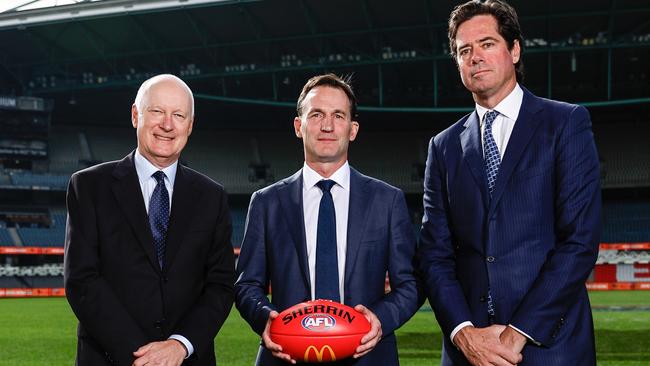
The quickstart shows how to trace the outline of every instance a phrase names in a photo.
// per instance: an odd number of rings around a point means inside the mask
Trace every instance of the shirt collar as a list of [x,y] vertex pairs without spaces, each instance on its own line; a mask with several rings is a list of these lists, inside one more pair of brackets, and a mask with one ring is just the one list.
[[166,168],[160,169],[147,160],[139,151],[137,148],[134,157],[134,162],[139,181],[141,185],[144,185],[148,179],[150,179],[153,174],[159,170],[162,170],[165,174],[172,188],[174,184],[178,161],[176,161]]
[[[523,101],[523,91],[517,82],[514,89],[500,102],[492,109],[496,111],[500,114],[513,121],[514,122],[518,117],[519,112]],[[477,113],[482,125],[484,115],[490,110],[478,104],[475,104]]]
[[328,178],[323,177],[305,163],[304,164],[302,172],[303,178],[303,189],[309,189],[316,185],[317,182],[321,180],[330,179],[334,181],[338,185],[344,189],[349,191],[350,173],[350,169],[349,164],[347,161]]

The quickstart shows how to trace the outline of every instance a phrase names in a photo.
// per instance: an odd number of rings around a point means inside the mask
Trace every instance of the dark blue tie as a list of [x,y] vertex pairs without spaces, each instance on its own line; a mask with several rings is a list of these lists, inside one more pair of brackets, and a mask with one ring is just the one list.
[[335,182],[332,180],[322,180],[317,183],[323,194],[320,202],[318,218],[316,256],[315,295],[316,299],[327,299],[340,302],[337,251],[335,211],[332,195],[330,191]]
[[158,171],[152,175],[156,179],[157,184],[154,190],[149,203],[149,221],[153,238],[154,245],[160,266],[162,269],[165,251],[166,237],[169,220],[169,195],[164,182],[165,175],[163,171]]
[[[484,117],[484,123],[485,123],[483,136],[484,150],[484,155],[489,193],[491,199],[495,183],[497,178],[501,160],[498,148],[494,139],[492,131],[492,124],[499,114],[497,111],[488,111]],[[495,310],[490,287],[488,287],[487,306],[487,311],[492,321],[495,315]]]

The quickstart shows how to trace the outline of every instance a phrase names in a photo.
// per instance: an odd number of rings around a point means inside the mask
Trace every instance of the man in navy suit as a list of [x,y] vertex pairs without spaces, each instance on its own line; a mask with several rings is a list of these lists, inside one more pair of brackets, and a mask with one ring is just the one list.
[[595,365],[593,322],[585,282],[597,259],[600,225],[599,163],[587,110],[582,107],[537,97],[520,86],[522,36],[514,9],[499,0],[489,0],[484,2],[472,1],[459,6],[452,12],[449,22],[450,46],[464,85],[472,94],[477,108],[431,140],[426,168],[424,194],[424,215],[419,255],[427,295],[444,334],[442,365]]
[[[383,182],[363,175],[350,167],[347,160],[349,142],[356,138],[359,127],[356,117],[356,99],[349,84],[332,73],[311,78],[303,88],[297,104],[297,116],[294,120],[295,134],[303,141],[305,162],[303,168],[291,176],[253,194],[249,208],[245,233],[237,266],[236,305],[242,316],[262,338],[256,365],[282,365],[296,362],[269,338],[269,325],[279,312],[297,303],[323,297],[354,306],[371,322],[371,331],[363,337],[354,357],[334,363],[338,365],[399,365],[394,331],[408,320],[418,308],[417,292],[413,264],[415,241],[403,192]],[[325,212],[331,214],[331,252],[324,251]],[[385,279],[388,271],[391,291],[385,294]],[[323,286],[329,286],[329,295],[323,295]],[[272,288],[272,301],[267,298],[270,284]]]

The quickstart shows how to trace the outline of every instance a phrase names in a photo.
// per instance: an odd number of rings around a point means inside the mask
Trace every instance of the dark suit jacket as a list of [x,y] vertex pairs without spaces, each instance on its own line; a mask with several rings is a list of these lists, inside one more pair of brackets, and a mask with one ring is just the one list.
[[[372,352],[353,363],[351,359],[338,364],[375,365],[398,365],[396,342],[393,332],[413,315],[418,308],[416,284],[412,260],[415,252],[415,239],[403,192],[380,181],[363,175],[351,168],[347,245],[344,281],[344,303],[351,306],[363,304],[374,312],[382,323],[383,338]],[[310,300],[310,281],[306,248],[302,200],[302,170],[292,176],[257,192],[251,197],[245,233],[237,268],[238,279],[235,285],[236,305],[243,317],[258,334],[262,333],[271,310],[281,311],[298,303]],[[286,365],[261,346],[256,365]],[[384,294],[387,270],[392,291],[388,294]],[[269,284],[272,284],[272,302],[267,299]]]
[[594,365],[595,361],[593,326],[589,301],[584,284],[597,259],[600,230],[600,210],[599,163],[588,113],[584,107],[539,98],[524,89],[523,103],[502,161],[491,201],[488,193],[477,113],[471,113],[431,140],[426,168],[424,203],[425,211],[419,253],[428,296],[444,334],[443,365],[467,365],[464,357],[450,342],[449,335],[458,324],[469,319],[479,328],[488,325],[486,294],[490,286],[496,310],[496,323],[513,325],[542,344],[538,347],[529,342],[523,350],[523,365]]
[[477,113],[472,112],[431,140],[426,170],[424,204],[425,211],[419,252],[428,296],[444,334],[443,365],[466,365],[466,359],[449,341],[449,333],[461,322],[470,320],[478,327],[488,326],[486,295],[490,286],[496,312],[496,323],[513,325],[541,343],[539,347],[529,342],[523,350],[523,365],[595,365],[594,337],[590,305],[584,284],[596,261],[600,231],[600,207],[599,164],[588,112],[584,107],[539,98],[524,89],[523,104],[502,160],[492,198],[489,198]]
[[164,263],[162,271],[158,263],[143,198],[133,160],[133,153],[122,160],[101,164],[76,173],[71,178],[67,194],[68,218],[65,245],[65,287],[68,300],[79,321],[77,359],[77,365],[131,365],[134,359],[132,353],[141,346],[153,341],[165,340],[172,334],[179,334],[187,338],[195,348],[194,355],[185,361],[184,365],[215,365],[213,340],[229,313],[233,302],[234,260],[230,237],[232,231],[226,195],[222,187],[205,176],[179,164],[175,179]]

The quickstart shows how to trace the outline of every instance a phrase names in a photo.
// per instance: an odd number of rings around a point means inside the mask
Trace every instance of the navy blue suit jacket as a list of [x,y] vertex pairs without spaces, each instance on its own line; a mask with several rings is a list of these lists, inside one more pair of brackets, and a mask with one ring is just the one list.
[[540,98],[524,89],[523,103],[502,161],[491,200],[488,192],[477,112],[467,115],[431,140],[425,174],[424,214],[419,257],[428,297],[444,334],[443,365],[467,365],[465,358],[450,342],[449,335],[458,324],[468,320],[478,327],[488,326],[486,295],[490,286],[496,310],[496,324],[513,324],[542,345],[537,346],[529,342],[523,350],[523,365],[595,365],[593,325],[585,283],[597,257],[600,229],[600,209],[599,162],[587,110],[583,107]]
[[[413,260],[415,252],[415,239],[404,196],[400,190],[380,181],[363,175],[351,168],[347,245],[344,281],[344,303],[351,306],[363,304],[376,314],[382,325],[383,338],[372,352],[355,362],[350,359],[336,364],[375,365],[398,365],[398,360],[394,330],[404,324],[418,309],[416,282],[414,275]],[[254,193],[250,203],[243,242],[237,268],[238,279],[235,285],[236,305],[242,316],[258,334],[262,333],[271,310],[281,311],[298,303],[311,300],[310,282],[304,226],[302,196],[302,170],[292,176]],[[261,346],[256,365],[287,365],[282,361],[273,357],[269,351]],[[385,294],[386,271],[389,275],[392,292]],[[268,289],[272,284],[272,300],[267,299]]]

